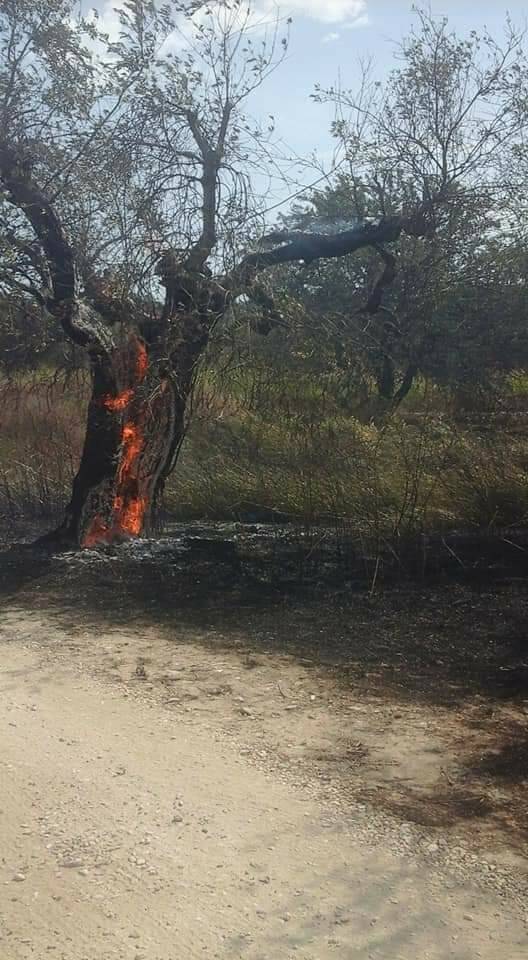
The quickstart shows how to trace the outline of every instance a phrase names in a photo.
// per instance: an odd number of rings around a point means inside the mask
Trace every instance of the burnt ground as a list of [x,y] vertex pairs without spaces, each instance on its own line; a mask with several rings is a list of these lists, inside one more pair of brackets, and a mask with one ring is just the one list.
[[372,576],[372,564],[363,578],[341,567],[311,544],[303,552],[297,540],[281,546],[277,533],[239,527],[235,532],[216,527],[175,530],[170,538],[54,557],[18,546],[5,549],[0,559],[0,598],[9,623],[25,610],[28,617],[24,635],[53,626],[66,658],[72,652],[93,660],[99,675],[120,683],[126,692],[159,699],[172,711],[202,712],[237,741],[243,754],[304,784],[311,782],[332,804],[365,804],[421,831],[433,854],[448,837],[493,872],[504,867],[525,871],[528,845],[528,597],[524,575],[524,545],[516,545],[522,568],[497,564],[496,544],[486,565],[486,550],[479,546],[477,569],[457,546],[455,568],[428,578]]

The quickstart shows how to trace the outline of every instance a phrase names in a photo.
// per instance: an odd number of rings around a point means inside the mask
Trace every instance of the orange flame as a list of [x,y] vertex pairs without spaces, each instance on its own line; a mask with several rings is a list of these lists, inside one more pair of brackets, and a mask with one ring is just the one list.
[[103,399],[103,405],[108,409],[112,411],[120,411],[125,409],[129,404],[134,394],[133,388],[129,388],[122,391],[121,393],[114,397],[108,396]]
[[[133,337],[134,348],[136,351],[133,380],[136,387],[144,378],[148,368],[148,354],[145,344]],[[135,391],[134,387],[127,387],[115,396],[107,395],[102,400],[103,405],[109,410],[117,412],[124,410],[130,403],[134,396]]]
[[123,427],[121,438],[122,447],[120,463],[117,476],[119,485],[125,482],[130,473],[132,468],[137,462],[143,446],[143,436],[140,427],[129,420]]
[[148,502],[146,497],[138,497],[125,504],[122,498],[116,497],[114,501],[114,509],[120,518],[120,530],[131,535],[138,535],[141,531],[145,512]]
[[86,532],[82,542],[82,548],[89,548],[101,543],[108,543],[112,540],[111,530],[102,520],[98,515],[91,522]]
[[[144,446],[144,436],[141,423],[142,417],[140,413],[136,421],[129,419],[122,426],[119,464],[116,473],[116,482],[113,502],[112,521],[109,525],[98,515],[93,518],[83,538],[82,546],[88,548],[100,543],[109,543],[120,536],[138,535],[142,529],[145,515],[148,505],[148,498],[138,494],[138,466]],[[135,395],[135,388],[145,377],[148,366],[148,354],[144,344],[134,337],[135,358],[133,364],[134,386],[124,388],[117,396],[105,396],[101,402],[111,412],[122,412],[130,405]]]
[[138,382],[141,382],[145,377],[148,367],[148,355],[146,347],[144,343],[140,341],[137,341],[136,371],[136,378]]

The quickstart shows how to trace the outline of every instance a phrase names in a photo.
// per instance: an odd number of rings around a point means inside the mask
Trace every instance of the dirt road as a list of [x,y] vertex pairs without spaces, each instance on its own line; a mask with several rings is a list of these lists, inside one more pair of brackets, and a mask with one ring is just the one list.
[[[258,960],[319,960],[361,958],[376,960],[500,960],[518,960],[526,955],[527,929],[521,910],[511,909],[507,899],[435,872],[409,844],[400,850],[401,825],[394,821],[395,844],[380,842],[368,825],[368,811],[321,804],[309,788],[294,787],[271,767],[260,770],[206,713],[185,708],[175,713],[169,703],[142,694],[141,631],[112,636],[85,629],[76,635],[61,628],[50,618],[14,608],[4,610],[0,638],[1,903],[0,950],[1,960],[112,960],[191,960],[195,957]],[[101,670],[101,661],[126,647],[129,663],[136,663],[137,684],[128,689]]]

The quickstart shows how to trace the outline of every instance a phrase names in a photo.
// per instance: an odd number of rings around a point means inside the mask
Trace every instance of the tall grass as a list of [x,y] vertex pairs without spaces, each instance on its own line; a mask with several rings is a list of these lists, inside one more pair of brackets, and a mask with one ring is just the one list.
[[30,521],[36,524],[52,522],[59,518],[69,495],[83,440],[83,413],[88,394],[86,378],[80,376],[73,381],[45,370],[38,374],[22,375],[0,382],[0,517],[9,521]]
[[[192,420],[177,469],[166,487],[166,508],[176,519],[288,520],[308,528],[319,525],[344,526],[375,542],[432,530],[509,527],[525,524],[528,519],[528,419],[521,410],[509,417],[468,418],[462,422],[451,414],[447,397],[421,383],[397,412],[386,418],[369,419],[363,406],[354,411],[344,406],[337,378],[284,369],[274,370],[256,361],[219,375],[210,369],[202,379],[195,398]],[[67,500],[80,453],[88,385],[82,374],[74,382],[43,373],[0,382],[0,517],[5,521],[26,520],[42,525],[57,520]]]

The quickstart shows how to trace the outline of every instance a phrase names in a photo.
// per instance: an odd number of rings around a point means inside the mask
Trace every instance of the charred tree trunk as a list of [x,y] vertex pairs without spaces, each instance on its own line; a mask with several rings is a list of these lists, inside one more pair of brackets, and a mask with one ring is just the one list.
[[56,547],[94,546],[149,532],[165,479],[170,471],[175,454],[183,438],[186,395],[177,389],[175,379],[148,345],[136,333],[130,333],[110,356],[95,350],[91,356],[92,393],[88,408],[84,446],[70,501],[66,509],[64,521],[58,529],[42,538],[41,543]]
[[[133,325],[120,322],[118,335],[113,334],[112,349],[94,348],[90,351],[92,382],[92,395],[89,403],[83,452],[64,520],[58,529],[42,538],[40,543],[55,548],[88,547],[115,542],[128,537],[149,534],[166,480],[173,467],[185,433],[187,402],[192,391],[197,364],[207,344],[211,327],[226,309],[226,290],[203,275],[185,276],[185,284],[172,265],[170,277],[165,277],[168,293],[165,309],[157,319],[140,319]],[[96,305],[109,316],[109,304],[101,301]],[[123,305],[117,305],[118,314],[123,314]]]

